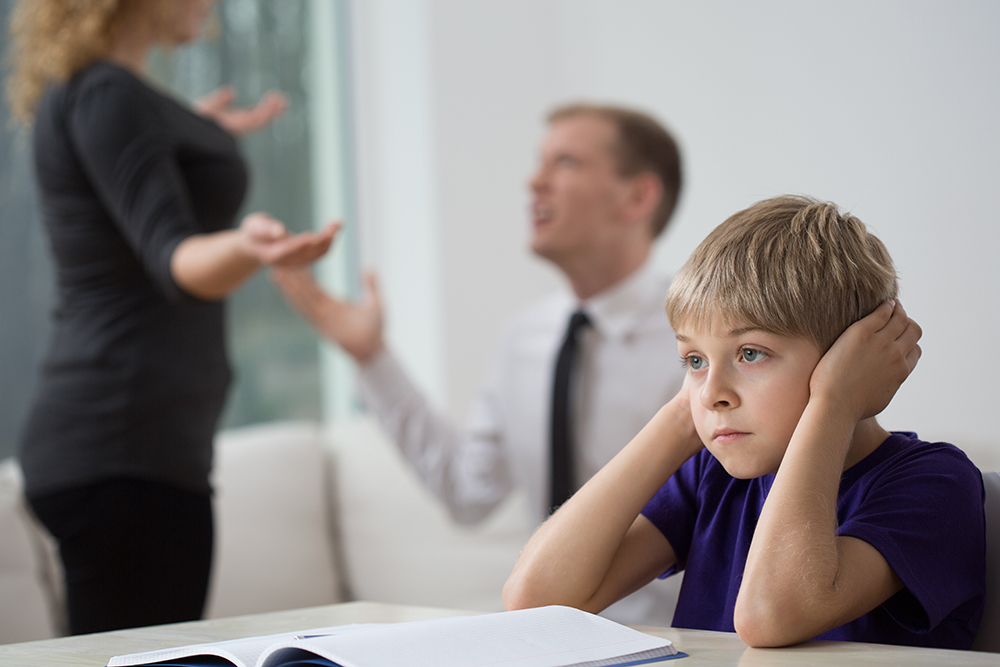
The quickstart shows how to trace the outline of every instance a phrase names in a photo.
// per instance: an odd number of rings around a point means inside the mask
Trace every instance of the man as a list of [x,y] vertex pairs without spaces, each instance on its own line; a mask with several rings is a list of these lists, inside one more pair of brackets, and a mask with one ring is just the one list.
[[[684,371],[673,353],[674,336],[662,308],[670,280],[653,273],[648,261],[654,240],[665,227],[673,211],[681,184],[680,158],[674,141],[658,123],[644,114],[614,107],[572,104],[552,112],[537,172],[532,179],[532,251],[556,265],[566,277],[570,288],[531,304],[508,324],[485,386],[473,403],[467,427],[461,431],[431,409],[383,342],[381,307],[373,278],[368,280],[365,300],[357,304],[342,302],[322,292],[306,271],[280,271],[274,277],[289,299],[325,337],[338,344],[358,362],[361,395],[417,471],[460,523],[483,520],[517,484],[527,490],[534,526],[615,455],[680,388]],[[622,622],[669,625],[677,583],[657,582],[610,609],[608,615]]]

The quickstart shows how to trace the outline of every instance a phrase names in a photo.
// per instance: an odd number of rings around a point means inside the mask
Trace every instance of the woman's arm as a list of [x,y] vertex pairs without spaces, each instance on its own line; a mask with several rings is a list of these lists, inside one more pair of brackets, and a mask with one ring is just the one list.
[[311,263],[327,252],[340,225],[333,223],[318,232],[307,232],[291,235],[281,222],[264,213],[251,213],[245,217],[239,228],[212,233],[191,235],[176,246],[171,258],[171,273],[176,283],[186,292],[201,299],[214,300],[223,298],[232,292],[262,266],[291,266]]
[[223,86],[195,102],[194,107],[195,112],[215,122],[225,130],[234,136],[241,137],[263,129],[286,112],[289,103],[282,94],[276,91],[269,91],[257,103],[250,107],[235,107],[236,91],[232,86]]
[[504,605],[509,609],[561,604],[597,612],[643,586],[672,565],[676,558],[672,547],[660,531],[639,512],[681,464],[703,448],[691,420],[686,385],[677,396],[660,410],[635,438],[540,527],[525,547],[503,590]]
[[759,519],[748,556],[734,614],[735,627],[741,638],[752,646],[778,646],[801,642],[864,615],[900,590],[902,583],[876,548],[857,538],[837,536],[837,499],[842,471],[875,449],[888,434],[871,418],[886,407],[887,403],[918,361],[920,330],[898,304],[887,303],[847,330],[818,364],[812,375],[809,401],[792,436]]

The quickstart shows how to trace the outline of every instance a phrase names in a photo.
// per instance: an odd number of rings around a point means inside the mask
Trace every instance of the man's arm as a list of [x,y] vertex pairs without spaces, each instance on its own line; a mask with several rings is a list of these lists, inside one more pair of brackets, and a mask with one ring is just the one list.
[[872,418],[886,407],[919,358],[920,327],[907,317],[900,304],[888,302],[847,330],[819,362],[811,377],[810,398],[788,446],[763,509],[751,545],[734,614],[735,627],[741,638],[752,646],[779,646],[803,641],[862,616],[900,590],[902,583],[876,548],[853,537],[837,537],[837,498],[841,476],[849,457],[870,453],[886,434]]
[[489,386],[477,396],[472,408],[476,423],[474,428],[460,430],[431,407],[386,347],[383,337],[382,307],[374,275],[366,275],[366,294],[360,302],[347,302],[327,293],[317,284],[308,269],[275,269],[272,277],[290,302],[324,338],[344,349],[358,363],[360,388],[366,403],[424,482],[446,505],[453,518],[460,523],[472,523],[482,520],[509,494],[513,485],[502,440],[502,429]]
[[272,273],[272,278],[287,299],[323,337],[342,348],[361,366],[368,363],[385,348],[383,336],[383,311],[375,274],[365,274],[365,292],[362,301],[356,303],[343,300],[325,292],[314,279],[308,266],[295,267],[277,267]]
[[554,604],[568,605],[596,613],[643,586],[672,565],[676,559],[673,548],[660,531],[639,512],[682,463],[703,448],[691,420],[686,385],[675,398],[662,408],[634,439],[539,528],[525,547],[503,589],[505,608],[514,609]]

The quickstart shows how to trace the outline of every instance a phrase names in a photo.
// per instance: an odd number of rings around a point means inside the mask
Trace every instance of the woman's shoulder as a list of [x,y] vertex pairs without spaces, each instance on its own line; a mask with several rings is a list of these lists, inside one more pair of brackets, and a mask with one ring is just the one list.
[[154,89],[137,75],[122,67],[106,61],[97,61],[81,69],[63,85],[52,87],[45,95],[39,110],[41,116],[47,116],[70,127],[87,128],[88,132],[97,127],[117,128],[116,132],[128,128],[160,126],[169,115],[163,95]]
[[64,86],[66,95],[71,98],[89,97],[95,95],[110,97],[129,97],[137,100],[151,97],[157,93],[135,74],[122,67],[106,61],[96,61],[77,72]]

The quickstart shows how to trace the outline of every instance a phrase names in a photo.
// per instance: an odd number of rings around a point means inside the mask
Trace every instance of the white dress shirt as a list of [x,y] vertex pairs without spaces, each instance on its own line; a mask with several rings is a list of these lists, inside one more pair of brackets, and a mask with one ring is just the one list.
[[[358,373],[362,397],[427,485],[442,499],[457,522],[470,523],[484,519],[517,484],[526,490],[533,525],[539,525],[548,515],[550,484],[550,417],[555,361],[572,313],[579,307],[587,313],[592,324],[581,331],[573,382],[574,462],[578,487],[608,462],[681,387],[684,373],[664,307],[669,278],[658,275],[647,265],[610,289],[581,303],[569,291],[560,291],[533,303],[506,326],[484,387],[474,399],[465,430],[457,429],[443,416],[433,411],[390,352],[382,353]],[[658,581],[611,607],[605,615],[623,623],[670,624],[679,576],[665,582]]]

